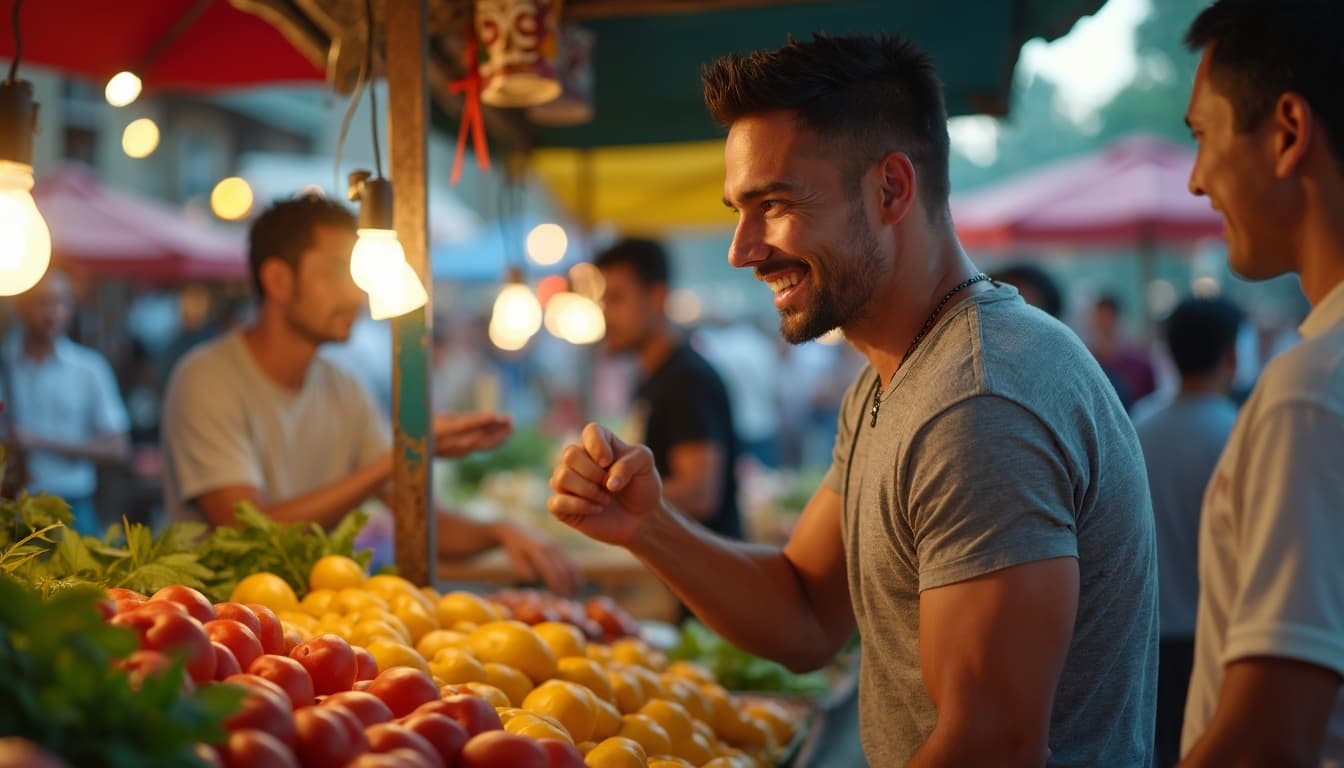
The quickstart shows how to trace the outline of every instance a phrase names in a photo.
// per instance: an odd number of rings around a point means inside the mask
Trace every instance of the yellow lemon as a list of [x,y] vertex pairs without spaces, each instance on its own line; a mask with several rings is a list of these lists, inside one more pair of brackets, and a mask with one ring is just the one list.
[[482,665],[485,673],[484,682],[495,687],[504,692],[514,706],[522,706],[521,702],[533,689],[532,681],[520,671],[507,665],[493,662],[488,662]]
[[753,699],[743,707],[743,713],[748,716],[760,721],[767,725],[772,732],[776,745],[786,745],[792,741],[794,730],[793,719],[785,708],[777,702],[764,699]]
[[670,699],[682,704],[693,718],[705,720],[710,719],[710,705],[708,700],[697,685],[687,680],[664,674],[659,677]]
[[729,754],[718,756],[703,764],[702,768],[757,768],[756,762],[739,751],[734,751]]
[[653,699],[667,699],[668,695],[657,673],[646,667],[629,665],[622,668],[624,672],[638,682],[642,689],[646,700]]
[[597,697],[602,700],[614,703],[614,691],[610,680],[603,669],[594,661],[585,657],[564,657],[557,660],[557,671],[555,677],[558,679],[571,681],[585,686]]
[[425,635],[432,631],[439,630],[439,624],[430,610],[409,598],[404,598],[402,602],[397,603],[394,607],[393,614],[407,629],[412,642],[417,642]]
[[640,714],[626,714],[621,719],[621,729],[617,735],[635,740],[640,743],[648,754],[661,755],[671,752],[671,741],[667,732],[661,725],[648,715]]
[[610,645],[611,652],[613,660],[624,664],[652,668],[650,648],[641,639],[630,637],[624,637],[613,641]]
[[717,750],[720,745],[719,740],[712,727],[706,721],[692,718],[692,728],[694,733],[701,735],[712,750]]
[[715,730],[723,740],[733,746],[750,751],[773,751],[776,745],[774,734],[770,727],[762,720],[748,716],[740,716],[736,722],[726,731]]
[[592,738],[599,740],[618,735],[622,725],[622,715],[613,704],[598,698],[594,697],[595,724]]
[[506,732],[535,739],[557,739],[573,744],[573,739],[562,724],[554,718],[524,710],[520,710],[511,715],[507,721],[503,723]]
[[406,636],[400,633],[389,624],[383,621],[375,619],[368,619],[352,624],[348,639],[355,645],[367,646],[371,643],[378,640],[390,641],[399,644],[406,644],[408,640]]
[[713,749],[704,736],[693,731],[688,739],[680,744],[673,746],[673,755],[683,759],[693,766],[700,766],[714,757]]
[[673,755],[661,754],[649,758],[647,765],[648,768],[696,768],[700,763],[693,763]]
[[420,587],[418,591],[429,600],[432,606],[436,605],[442,596],[438,591],[438,590],[431,586],[423,586],[425,587]]
[[486,668],[468,652],[461,648],[442,648],[428,661],[431,673],[442,679],[444,684],[459,684],[469,682],[489,682]]
[[383,639],[375,639],[365,646],[374,659],[380,672],[393,667],[403,666],[418,669],[428,674],[432,672],[423,657],[413,649],[403,644]]
[[587,641],[582,631],[577,627],[571,624],[563,622],[542,622],[532,626],[533,630],[551,650],[557,659],[569,657],[584,657]]
[[353,588],[339,589],[332,602],[331,609],[342,613],[350,613],[367,609],[376,609],[390,613],[390,607],[383,598],[373,593],[364,590]]
[[692,737],[693,730],[690,715],[681,704],[664,699],[655,698],[649,700],[640,708],[639,713],[647,715],[663,727],[671,741],[673,754],[679,753],[678,746]]
[[323,589],[309,591],[300,602],[300,609],[311,616],[319,617],[333,610],[331,606],[336,594],[335,590]]
[[535,685],[554,676],[557,668],[554,654],[529,626],[520,622],[510,620],[490,622],[478,627],[467,636],[466,645],[478,659],[485,663],[501,663],[525,673]]
[[462,591],[453,591],[442,596],[435,606],[435,613],[441,627],[449,628],[459,621],[467,621],[479,625],[496,620],[495,613],[483,599],[473,593]]
[[585,687],[568,681],[550,680],[528,693],[521,705],[524,709],[551,716],[563,724],[575,741],[588,741],[594,734],[597,721],[596,704],[592,693]]
[[606,739],[594,746],[585,756],[585,765],[589,768],[646,768],[647,754],[640,744],[630,739],[618,736]]
[[329,555],[319,559],[311,568],[308,577],[310,590],[356,588],[364,584],[366,577],[364,570],[357,562],[348,557],[337,555]]
[[589,658],[605,666],[611,663],[613,659],[610,646],[599,643],[587,643],[585,650],[585,655]]
[[670,664],[664,672],[664,677],[674,677],[690,681],[695,684],[711,684],[717,682],[712,672],[707,668],[697,662],[686,660],[678,660]]
[[741,716],[729,693],[721,686],[716,683],[699,685],[700,689],[709,704],[709,715],[707,721],[721,739],[739,724]]
[[316,618],[308,614],[301,611],[280,611],[276,613],[278,619],[309,632],[316,628],[317,622]]
[[439,651],[447,648],[462,649],[466,637],[461,633],[441,629],[429,632],[422,636],[415,644],[416,649],[427,659],[433,659]]
[[294,611],[299,609],[299,603],[293,589],[282,577],[266,572],[259,572],[247,576],[240,580],[231,592],[229,602],[256,603],[270,608],[274,611]]
[[481,682],[468,682],[460,685],[464,691],[485,700],[495,707],[511,707],[512,705],[507,695],[497,687]]
[[645,696],[642,687],[636,679],[630,676],[624,671],[608,669],[607,676],[613,691],[613,701],[621,713],[633,713],[638,711],[645,701]]

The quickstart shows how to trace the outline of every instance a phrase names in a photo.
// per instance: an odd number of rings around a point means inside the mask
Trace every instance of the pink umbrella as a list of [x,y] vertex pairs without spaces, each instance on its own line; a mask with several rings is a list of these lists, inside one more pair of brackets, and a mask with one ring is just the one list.
[[1186,187],[1195,156],[1191,150],[1159,138],[1139,135],[1119,140],[1101,152],[1057,163],[952,199],[953,218],[962,244],[974,248],[1064,244],[1090,247],[1131,245],[1147,250],[1159,243],[1185,243],[1222,234],[1222,217],[1210,208],[1207,199],[1194,197]]
[[168,205],[105,186],[88,167],[67,163],[38,180],[32,194],[51,231],[55,261],[88,270],[92,275],[156,282],[172,282],[203,279],[224,280],[244,279],[248,271],[243,233],[192,220]]

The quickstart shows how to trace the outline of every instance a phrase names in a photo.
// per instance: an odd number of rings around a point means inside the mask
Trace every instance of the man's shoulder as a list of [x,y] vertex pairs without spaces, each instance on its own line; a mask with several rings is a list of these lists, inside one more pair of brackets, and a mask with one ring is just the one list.
[[110,368],[107,358],[100,352],[94,348],[83,345],[68,338],[62,338],[57,340],[55,345],[57,358],[67,365],[78,367],[85,370]]
[[174,389],[183,385],[213,387],[228,381],[237,375],[241,368],[237,346],[239,342],[236,334],[227,334],[201,343],[185,353],[173,368],[169,376],[169,390]]
[[1256,387],[1256,397],[1262,410],[1286,402],[1304,402],[1344,413],[1344,327],[1338,327],[1321,336],[1300,342],[1271,360],[1262,373]]

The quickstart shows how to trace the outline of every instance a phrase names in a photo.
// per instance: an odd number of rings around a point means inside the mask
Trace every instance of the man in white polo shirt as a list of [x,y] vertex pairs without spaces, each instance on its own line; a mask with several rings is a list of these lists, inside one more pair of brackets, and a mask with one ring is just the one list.
[[1186,118],[1200,147],[1189,186],[1224,214],[1230,267],[1251,280],[1295,272],[1313,309],[1301,326],[1302,342],[1271,361],[1242,411],[1205,494],[1199,546],[1200,598],[1196,628],[1194,665],[1184,721],[1182,766],[1344,766],[1344,705],[1339,698],[1344,666],[1344,93],[1338,86],[1337,45],[1344,32],[1344,5],[1335,0],[1217,0],[1196,19],[1186,37],[1191,49],[1203,51]]

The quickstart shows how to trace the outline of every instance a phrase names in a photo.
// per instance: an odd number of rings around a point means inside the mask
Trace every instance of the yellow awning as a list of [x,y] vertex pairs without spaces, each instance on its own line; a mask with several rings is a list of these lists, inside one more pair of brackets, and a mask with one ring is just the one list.
[[699,142],[585,149],[539,149],[530,156],[531,169],[553,196],[576,220],[588,222],[591,226],[614,225],[621,233],[658,236],[674,230],[732,229],[736,220],[722,202],[724,165],[722,140]]

